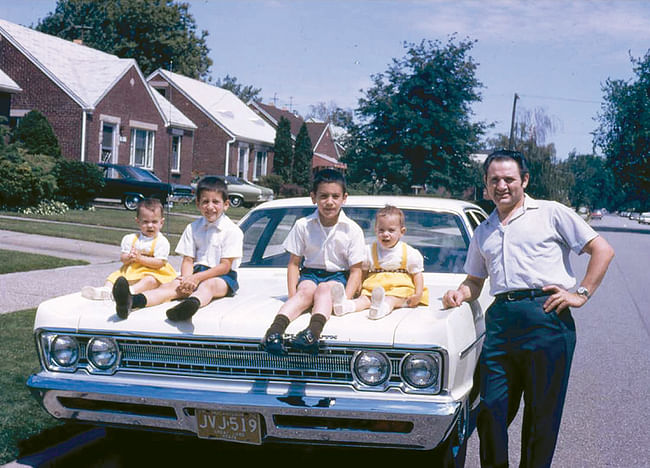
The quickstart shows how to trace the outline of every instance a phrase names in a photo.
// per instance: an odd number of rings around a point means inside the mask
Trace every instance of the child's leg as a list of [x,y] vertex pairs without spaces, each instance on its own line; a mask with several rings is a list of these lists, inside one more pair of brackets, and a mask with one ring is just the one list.
[[346,295],[345,288],[343,284],[339,282],[334,282],[330,288],[330,292],[332,303],[332,311],[334,315],[339,316],[358,311],[363,310],[368,308],[370,304],[370,300],[365,296],[361,296],[355,299],[348,299]]
[[142,295],[145,299],[145,305],[150,306],[157,305],[162,303],[179,297],[177,289],[180,284],[180,280],[176,279],[172,281],[164,284],[159,287],[154,289],[149,290],[137,295]]
[[360,295],[359,297],[352,300],[354,304],[355,309],[354,310],[355,312],[367,309],[370,307],[370,301],[369,297],[364,295]]
[[155,278],[153,276],[147,275],[133,284],[130,285],[130,289],[133,295],[138,294],[150,290],[157,288],[162,284]]
[[373,289],[370,303],[371,301],[368,317],[372,319],[380,319],[390,314],[394,308],[404,307],[407,303],[407,299],[394,296],[386,296],[383,287],[380,286]]
[[221,278],[216,277],[208,279],[200,283],[196,290],[188,297],[181,300],[181,302],[167,310],[167,317],[173,321],[186,320],[190,318],[197,312],[199,308],[209,304],[215,298],[225,297],[229,291],[229,285]]

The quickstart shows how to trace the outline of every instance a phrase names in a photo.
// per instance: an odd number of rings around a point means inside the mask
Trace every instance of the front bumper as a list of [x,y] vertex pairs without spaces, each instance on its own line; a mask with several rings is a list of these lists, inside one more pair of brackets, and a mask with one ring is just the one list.
[[405,395],[400,392],[360,392],[349,387],[326,384],[302,384],[185,378],[129,375],[91,376],[82,372],[74,374],[64,374],[43,371],[28,378],[27,385],[46,410],[56,418],[77,420],[100,424],[148,428],[192,434],[197,434],[196,409],[258,413],[263,421],[262,442],[285,441],[313,444],[328,444],[419,449],[433,449],[445,439],[451,431],[460,413],[462,403],[445,396],[431,396]]

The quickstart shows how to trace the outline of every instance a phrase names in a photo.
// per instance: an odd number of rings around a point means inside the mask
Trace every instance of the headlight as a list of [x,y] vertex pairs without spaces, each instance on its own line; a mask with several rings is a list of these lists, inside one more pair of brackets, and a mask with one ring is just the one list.
[[79,348],[77,340],[74,337],[66,335],[57,335],[52,340],[50,344],[50,356],[56,365],[67,368],[75,366],[77,364],[79,357]]
[[389,377],[391,368],[389,360],[384,354],[377,352],[360,352],[357,356],[354,362],[354,371],[359,381],[368,386],[375,386],[383,384]]
[[413,387],[420,389],[439,385],[440,369],[440,359],[437,355],[421,354],[412,354],[405,358],[402,365],[402,375],[405,381]]
[[88,358],[94,367],[101,370],[106,370],[116,365],[118,358],[118,349],[116,343],[112,339],[104,337],[94,337],[89,342],[87,346],[87,352]]

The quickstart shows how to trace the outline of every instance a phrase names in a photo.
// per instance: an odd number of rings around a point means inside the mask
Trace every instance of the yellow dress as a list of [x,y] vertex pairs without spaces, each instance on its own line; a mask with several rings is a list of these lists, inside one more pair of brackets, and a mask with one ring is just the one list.
[[[382,268],[379,264],[376,241],[372,246],[372,250],[373,264],[368,276],[363,282],[361,294],[367,296],[371,296],[373,289],[378,286],[382,286],[387,296],[392,296],[406,299],[415,293],[415,286],[412,277],[407,270],[407,245],[402,242],[402,258],[400,268],[395,270],[387,270]],[[419,305],[428,305],[428,289],[425,286]]]
[[[159,283],[164,284],[170,282],[179,276],[172,265],[167,261],[163,267],[157,269],[151,268],[135,262],[123,266],[120,269],[112,273],[106,280],[114,284],[118,277],[123,276],[131,283],[138,281],[146,276],[153,276]],[[153,241],[148,256],[153,257],[156,243],[158,239],[156,236]],[[132,247],[136,245],[139,235],[136,235],[133,240]]]

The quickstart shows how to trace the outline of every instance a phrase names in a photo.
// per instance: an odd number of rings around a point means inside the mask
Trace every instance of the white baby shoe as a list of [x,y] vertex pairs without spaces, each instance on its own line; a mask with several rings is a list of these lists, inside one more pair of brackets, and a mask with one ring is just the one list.
[[104,286],[100,287],[84,286],[81,290],[82,297],[93,300],[112,300],[112,294],[110,289]]
[[333,313],[337,316],[341,316],[349,313],[354,312],[354,302],[346,298],[345,290],[344,285],[338,282],[335,282],[330,289],[330,293],[332,301],[333,307]]
[[373,289],[371,296],[371,303],[368,314],[368,318],[375,320],[382,318],[388,315],[390,311],[389,305],[385,301],[385,292],[384,287],[378,286]]

